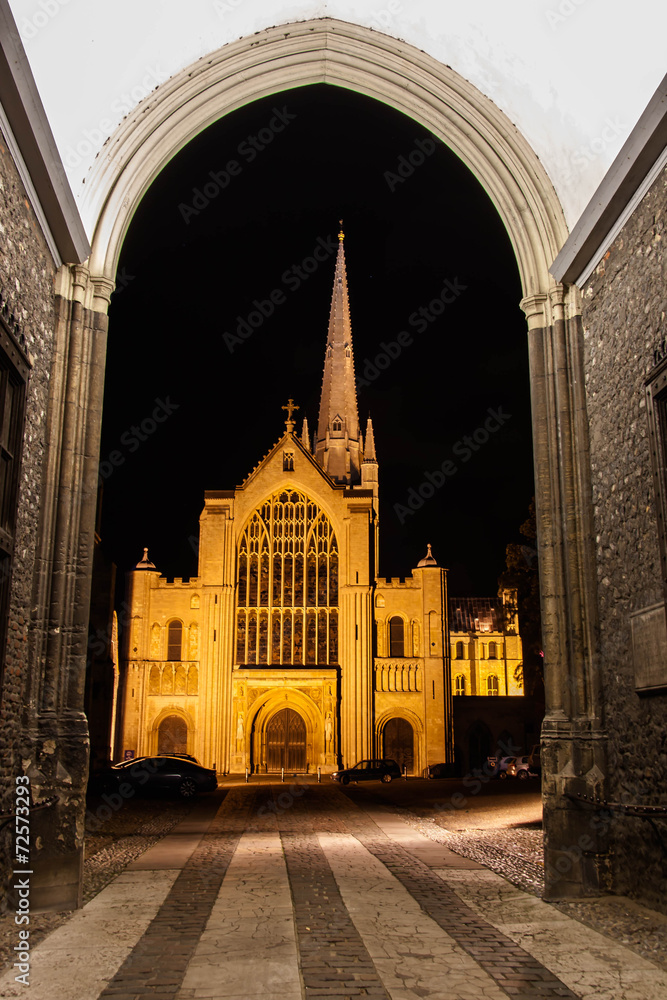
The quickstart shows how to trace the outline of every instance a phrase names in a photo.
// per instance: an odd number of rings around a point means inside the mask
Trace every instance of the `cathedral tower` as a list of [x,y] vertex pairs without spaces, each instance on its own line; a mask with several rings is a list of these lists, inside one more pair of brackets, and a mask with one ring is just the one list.
[[337,483],[351,485],[360,483],[363,450],[359,426],[347,281],[344,250],[344,233],[340,230],[325,359],[315,456],[319,464]]

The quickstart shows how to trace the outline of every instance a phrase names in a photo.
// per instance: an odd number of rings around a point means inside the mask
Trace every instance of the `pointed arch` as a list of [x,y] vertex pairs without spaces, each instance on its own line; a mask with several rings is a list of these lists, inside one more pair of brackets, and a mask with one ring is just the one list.
[[92,273],[114,279],[124,237],[138,205],[155,178],[174,155],[206,127],[237,108],[295,86],[322,83],[345,87],[379,100],[423,125],[452,149],[480,181],[497,208],[513,244],[525,296],[545,293],[554,283],[547,270],[568,235],[560,201],[538,157],[513,124],[496,105],[459,74],[413,46],[369,28],[328,18],[272,27],[221,47],[157,87],[120,125],[100,153],[88,178],[82,212],[90,228],[94,228],[90,266]]

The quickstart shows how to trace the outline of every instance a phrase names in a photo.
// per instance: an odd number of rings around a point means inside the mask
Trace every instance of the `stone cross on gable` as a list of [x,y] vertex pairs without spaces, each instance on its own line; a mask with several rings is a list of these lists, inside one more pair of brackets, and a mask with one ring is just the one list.
[[288,416],[285,422],[288,431],[291,432],[295,429],[295,421],[291,418],[294,411],[299,409],[300,407],[294,404],[293,399],[289,397],[287,405],[283,405],[282,409],[288,411]]

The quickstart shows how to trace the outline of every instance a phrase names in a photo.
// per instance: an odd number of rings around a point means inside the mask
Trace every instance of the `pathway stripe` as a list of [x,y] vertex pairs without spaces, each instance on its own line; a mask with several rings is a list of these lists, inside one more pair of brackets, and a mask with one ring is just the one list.
[[155,872],[123,872],[81,909],[73,913],[67,921],[51,933],[31,951],[29,987],[13,979],[19,970],[12,968],[0,976],[0,997],[25,1000],[96,1000],[105,985],[126,959],[155,916],[178,876],[178,870]]
[[616,939],[611,939],[569,917],[544,901],[515,887],[499,875],[487,870],[482,872],[442,870],[438,872],[472,908],[515,942],[540,959],[580,997],[586,1000],[621,1000],[654,1000],[667,997],[667,972],[624,946]]
[[359,997],[372,997],[376,1000],[389,1000],[389,996],[361,938],[347,911],[324,853],[314,833],[282,833],[282,840],[291,888],[301,969],[306,1000],[350,1000]]
[[158,912],[130,954],[99,996],[99,1000],[169,1000],[178,993],[188,966],[213,907],[229,864],[251,812],[254,796],[242,788],[232,788],[227,794],[207,832],[184,866]]
[[350,834],[321,834],[319,840],[331,867],[343,900],[384,983],[393,1000],[419,1000],[434,993],[450,1000],[507,1000],[508,994],[458,945],[429,917],[396,878]]
[[361,812],[348,813],[345,818],[348,829],[401,883],[429,916],[467,952],[501,987],[507,994],[520,1000],[579,1000],[578,996],[545,966],[473,910],[437,875],[425,864],[399,844],[391,841],[368,815]]
[[263,1000],[279,997],[283,1000],[301,1000],[301,985],[289,883],[279,834],[275,831],[247,833],[242,836],[227,870],[219,895],[184,978],[179,1000],[196,997],[219,998],[253,997]]

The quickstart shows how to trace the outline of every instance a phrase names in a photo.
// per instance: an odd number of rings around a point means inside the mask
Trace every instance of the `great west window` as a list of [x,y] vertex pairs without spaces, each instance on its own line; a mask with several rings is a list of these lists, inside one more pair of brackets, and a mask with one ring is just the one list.
[[337,540],[330,521],[318,505],[298,491],[290,490],[275,494],[252,515],[240,539],[238,558],[236,660],[237,664],[310,665],[338,664],[338,581],[339,559]]

